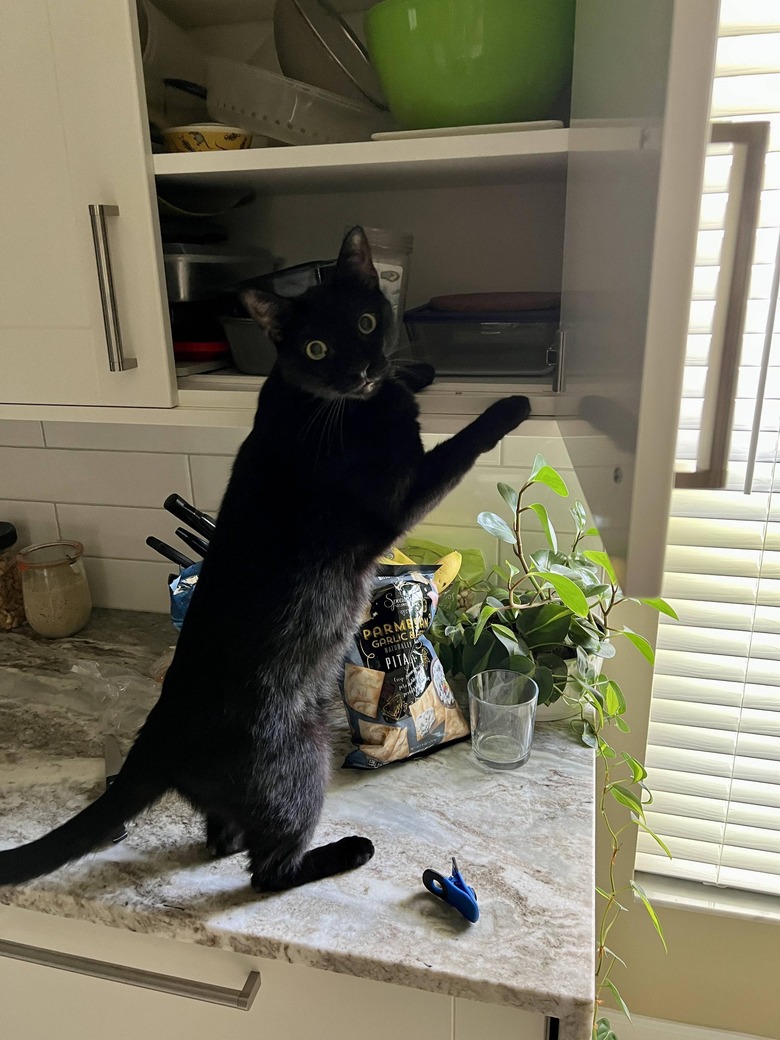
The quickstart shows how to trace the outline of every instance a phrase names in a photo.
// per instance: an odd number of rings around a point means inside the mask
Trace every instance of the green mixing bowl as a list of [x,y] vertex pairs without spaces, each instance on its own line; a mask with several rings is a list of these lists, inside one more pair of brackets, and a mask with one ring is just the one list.
[[550,119],[552,106],[568,82],[571,71],[575,0],[384,0],[366,12],[365,25],[369,53],[395,119],[406,129]]

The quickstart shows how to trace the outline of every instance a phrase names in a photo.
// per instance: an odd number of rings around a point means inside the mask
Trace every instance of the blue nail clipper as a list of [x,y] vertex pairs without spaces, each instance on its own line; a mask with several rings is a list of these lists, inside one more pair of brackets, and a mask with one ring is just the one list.
[[426,869],[422,876],[423,883],[428,891],[448,903],[468,920],[474,924],[478,919],[480,914],[475,890],[466,883],[457,866],[456,860],[452,856],[452,875],[448,878],[431,869]]

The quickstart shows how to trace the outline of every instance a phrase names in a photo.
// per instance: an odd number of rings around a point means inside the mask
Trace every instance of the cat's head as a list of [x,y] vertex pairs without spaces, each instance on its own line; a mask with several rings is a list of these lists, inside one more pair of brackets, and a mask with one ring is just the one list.
[[276,347],[278,356],[277,365],[286,381],[316,396],[328,399],[338,398],[367,399],[375,394],[390,369],[383,347],[392,322],[391,308],[380,289],[368,242],[362,227],[355,227],[345,236],[333,275],[326,283],[311,288],[299,297],[285,298],[268,292],[252,289],[243,291],[240,298],[248,312],[259,324]]

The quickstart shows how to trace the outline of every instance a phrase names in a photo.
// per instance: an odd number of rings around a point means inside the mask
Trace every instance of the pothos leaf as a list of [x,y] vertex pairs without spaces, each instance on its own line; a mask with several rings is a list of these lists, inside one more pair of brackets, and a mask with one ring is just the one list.
[[544,465],[533,474],[532,479],[534,483],[540,483],[550,488],[553,492],[561,497],[568,497],[568,488],[565,482],[558,472],[554,468]]
[[509,485],[499,481],[497,488],[501,496],[514,514],[517,509],[519,495],[517,491]]
[[537,576],[542,578],[553,587],[564,605],[579,616],[586,617],[589,611],[587,599],[583,593],[572,580],[562,575],[548,571],[544,572],[540,571]]
[[668,952],[666,943],[659,920],[643,888],[636,881],[632,880],[629,882],[632,889],[642,902],[647,911],[663,945],[665,952]]
[[611,561],[607,553],[595,550],[586,550],[582,553],[587,559],[601,567],[608,575],[613,585],[617,585],[617,579],[615,571]]
[[621,634],[625,635],[628,640],[637,648],[652,666],[655,660],[654,650],[648,640],[628,627],[624,627]]
[[504,520],[492,512],[482,512],[477,516],[477,521],[482,528],[492,535],[507,543],[511,544],[515,544],[515,537],[514,533]]
[[528,508],[532,509],[540,522],[540,524],[547,540],[553,552],[557,552],[558,545],[556,533],[553,526],[546,508],[540,503],[531,503]]
[[502,604],[494,605],[489,604],[482,607],[474,632],[474,643],[476,644],[482,634],[486,624],[492,615],[502,608]]
[[651,607],[675,620],[679,620],[678,613],[666,601],[661,598],[640,598],[639,602]]
[[620,1009],[629,1021],[631,1023],[631,1017],[628,1008],[622,998],[614,983],[609,979],[605,979],[603,984],[610,990]]
[[583,505],[579,500],[575,500],[574,506],[570,508],[570,512],[575,524],[575,530],[578,535],[584,533],[586,522],[587,522],[585,509]]

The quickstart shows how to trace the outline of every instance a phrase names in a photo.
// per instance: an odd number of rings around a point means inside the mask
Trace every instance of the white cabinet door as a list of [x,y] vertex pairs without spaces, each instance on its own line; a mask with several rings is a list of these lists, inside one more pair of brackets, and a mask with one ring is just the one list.
[[[154,188],[146,142],[148,136],[135,57],[137,28],[129,0],[29,0],[2,5],[0,92],[4,102],[4,139],[0,226],[0,402],[7,403],[97,404],[170,406],[175,403],[175,382],[160,264]],[[106,217],[107,238],[113,270],[117,316],[125,356],[138,364],[125,371],[110,371],[89,209],[90,203],[118,207],[118,214]]]
[[[223,1040],[277,1040],[341,1040],[346,1035],[369,1036],[374,1040],[452,1040],[452,997],[236,953],[0,906],[0,939],[135,968],[192,981],[197,992],[199,982],[241,991],[250,971],[260,972],[261,985],[250,1008],[244,1011],[198,999],[148,989],[0,956],[0,1035],[9,1040],[80,1040],[105,1036],[115,1040]],[[538,1034],[518,1034],[517,1040],[537,1040]]]
[[566,396],[560,425],[572,461],[606,548],[616,563],[624,590],[633,595],[657,595],[660,589],[671,491],[684,355],[718,19],[718,0],[657,0],[653,3],[627,3],[623,0],[578,0],[563,279],[563,324],[566,331]]
[[505,1006],[491,1005],[461,998],[455,998],[453,1040],[545,1040],[548,1034],[547,1018],[543,1015]]

